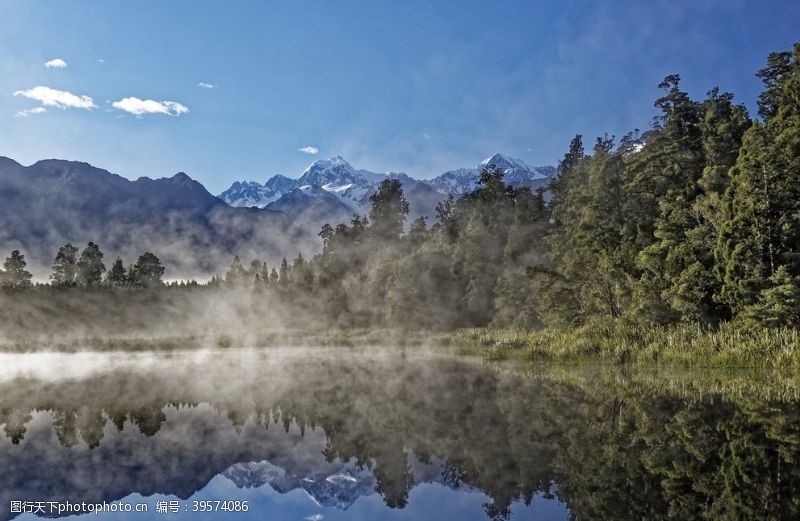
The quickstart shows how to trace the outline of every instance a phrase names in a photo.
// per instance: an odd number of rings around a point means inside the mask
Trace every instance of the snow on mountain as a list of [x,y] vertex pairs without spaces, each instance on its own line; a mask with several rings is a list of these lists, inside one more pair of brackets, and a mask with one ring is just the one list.
[[477,168],[458,168],[460,169],[445,172],[437,177],[430,180],[429,182],[439,193],[446,194],[454,194],[454,195],[467,193],[473,191],[477,186],[479,171]]
[[470,192],[476,189],[478,185],[478,181],[481,170],[488,167],[496,168],[504,173],[504,181],[514,186],[526,186],[534,188],[544,185],[546,180],[550,178],[556,171],[552,166],[534,167],[519,159],[509,157],[498,153],[484,160],[475,168],[462,168],[446,172],[428,182],[440,193],[458,195]]
[[230,205],[236,207],[256,207],[263,208],[272,202],[277,200],[285,194],[289,193],[298,186],[298,180],[293,179],[280,175],[275,175],[262,185],[253,181],[234,182],[230,188],[220,194],[218,197]]
[[339,156],[330,159],[314,161],[303,173],[298,180],[299,184],[303,185],[322,186],[340,187],[347,184],[354,185],[365,185],[369,184],[365,176],[356,171],[349,163]]
[[361,497],[376,493],[376,479],[370,471],[364,468],[359,468],[352,462],[344,463],[332,473],[318,471],[305,476],[296,476],[267,461],[235,464],[222,474],[240,488],[258,488],[268,485],[277,492],[284,493],[297,489],[303,489],[317,505],[325,507],[334,507],[345,511]]
[[[447,195],[458,196],[477,189],[480,171],[488,166],[504,171],[506,182],[516,186],[527,186],[533,188],[543,187],[556,170],[552,167],[532,167],[523,161],[500,154],[494,154],[473,168],[462,168],[446,172],[431,180],[417,180],[404,173],[379,173],[357,169],[340,156],[315,161],[296,179],[275,175],[263,185],[253,182],[236,182],[218,197],[232,206],[251,206],[287,209],[292,209],[296,206],[314,204],[313,196],[318,196],[320,190],[332,194],[353,213],[366,214],[370,206],[369,198],[376,190],[381,181],[387,179],[397,179],[402,183],[411,207],[411,220],[422,215],[432,216],[437,202]],[[345,214],[327,199],[325,204],[340,215]],[[297,193],[291,193],[298,188],[311,197],[302,197]],[[304,209],[293,209],[294,213],[308,212]],[[317,210],[314,215],[324,218]],[[313,187],[319,190],[309,191]]]

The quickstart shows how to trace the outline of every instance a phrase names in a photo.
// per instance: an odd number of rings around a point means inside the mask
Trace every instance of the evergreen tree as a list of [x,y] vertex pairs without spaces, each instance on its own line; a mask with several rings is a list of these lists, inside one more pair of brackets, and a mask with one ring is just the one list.
[[95,243],[89,242],[82,252],[77,262],[78,274],[78,284],[85,286],[95,286],[100,284],[106,268],[102,261],[103,254]]
[[50,277],[51,281],[54,286],[72,286],[76,284],[78,276],[78,260],[77,258],[78,248],[70,243],[60,247],[54,260],[52,268],[53,272]]
[[288,287],[290,282],[289,277],[289,268],[288,263],[286,258],[284,257],[280,265],[279,270],[279,285],[284,289]]
[[790,275],[786,266],[780,266],[770,280],[770,284],[759,295],[757,302],[744,308],[740,316],[741,322],[750,325],[773,328],[778,327],[800,327],[800,277]]
[[128,273],[121,258],[117,257],[107,274],[106,281],[110,286],[119,288],[128,285]]
[[551,210],[551,214],[556,224],[559,224],[571,216],[562,214],[567,210],[566,201],[567,195],[576,183],[573,174],[578,166],[585,157],[582,139],[582,135],[578,134],[571,140],[568,151],[560,162],[555,176],[551,179],[548,186],[551,196],[549,206]]
[[638,291],[637,314],[655,322],[673,321],[679,317],[679,312],[673,307],[669,292],[672,282],[687,266],[691,259],[679,248],[684,242],[685,234],[695,221],[692,207],[700,192],[698,182],[705,166],[701,123],[702,106],[680,89],[680,76],[671,74],[659,85],[666,93],[654,103],[662,112],[644,150],[633,158],[630,168],[633,174],[631,189],[637,213],[642,219],[637,220],[638,230],[630,235],[637,249],[641,250],[637,259],[638,267],[643,271],[639,283],[646,287]]
[[498,280],[494,291],[496,312],[493,318],[493,324],[499,326],[534,327],[541,324],[537,307],[539,299],[528,272],[532,266],[538,266],[546,262],[544,251],[541,247],[550,228],[549,220],[542,191],[532,194],[528,188],[517,190],[514,204],[513,217],[503,254],[503,271]]
[[731,172],[731,183],[725,194],[722,205],[725,218],[717,245],[718,270],[722,279],[721,300],[731,306],[735,312],[757,303],[760,294],[774,283],[771,278],[784,265],[791,277],[800,274],[800,104],[797,99],[800,88],[800,43],[791,55],[783,54],[771,55],[768,67],[758,73],[765,83],[765,90],[760,99],[760,110],[765,119],[764,124],[756,123],[745,133],[737,162]]
[[232,262],[225,275],[225,283],[231,286],[239,286],[247,283],[248,277],[246,270],[244,268],[238,255],[235,255]]
[[150,252],[144,252],[138,259],[130,271],[130,277],[134,285],[139,287],[150,288],[161,286],[163,284],[162,279],[165,270],[157,256]]
[[409,205],[404,196],[401,182],[396,179],[385,179],[380,183],[376,192],[370,196],[371,208],[369,216],[371,237],[383,241],[395,241],[399,238],[403,231],[405,219],[409,211]]
[[428,237],[428,229],[425,215],[414,220],[409,230],[408,239],[412,247],[418,247],[424,243]]
[[32,274],[26,269],[27,263],[22,253],[18,250],[13,250],[8,258],[6,258],[3,265],[3,270],[0,274],[0,287],[7,289],[13,289],[15,290],[29,288],[33,285],[31,284]]

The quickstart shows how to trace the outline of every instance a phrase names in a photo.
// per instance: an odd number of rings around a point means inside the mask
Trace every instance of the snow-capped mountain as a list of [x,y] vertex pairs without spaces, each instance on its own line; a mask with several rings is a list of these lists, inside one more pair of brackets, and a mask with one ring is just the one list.
[[299,186],[298,180],[289,178],[282,175],[275,175],[262,185],[253,181],[236,181],[225,191],[218,196],[222,200],[235,207],[257,207],[262,208],[271,202],[275,201]]
[[302,477],[293,475],[268,461],[239,463],[232,466],[222,474],[240,488],[258,488],[268,485],[277,492],[284,493],[297,489],[302,489],[320,506],[337,508],[345,511],[361,497],[376,493],[376,479],[370,471],[364,468],[358,469],[354,463],[345,463],[333,473],[316,472]]
[[428,182],[438,191],[443,194],[461,195],[477,189],[480,172],[487,167],[496,168],[504,173],[504,181],[514,186],[526,186],[532,188],[537,188],[544,185],[555,172],[555,168],[550,166],[540,167],[533,167],[519,159],[511,158],[502,154],[495,154],[483,161],[476,168],[462,168],[446,172]]
[[309,185],[322,187],[327,190],[331,191],[340,192],[353,186],[360,185],[367,186],[369,182],[363,173],[358,172],[346,161],[340,155],[333,158],[325,160],[318,160],[311,164],[303,173],[298,180],[299,186]]
[[407,193],[413,190],[422,194],[428,202],[424,211],[414,211],[414,201],[410,201],[413,213],[426,215],[429,206],[435,209],[435,201],[431,206],[430,201],[434,198],[433,193],[458,196],[476,189],[480,172],[483,168],[494,167],[504,172],[506,181],[512,185],[536,188],[545,184],[555,171],[553,167],[532,167],[523,161],[500,154],[494,154],[475,167],[458,169],[446,172],[430,180],[417,180],[403,173],[380,173],[356,169],[340,156],[329,159],[315,161],[296,179],[275,175],[263,185],[253,182],[236,182],[218,197],[232,206],[249,206],[266,207],[295,189],[309,186],[318,187],[335,195],[355,213],[362,213],[369,208],[369,196],[374,192],[381,181],[388,178],[401,180]]

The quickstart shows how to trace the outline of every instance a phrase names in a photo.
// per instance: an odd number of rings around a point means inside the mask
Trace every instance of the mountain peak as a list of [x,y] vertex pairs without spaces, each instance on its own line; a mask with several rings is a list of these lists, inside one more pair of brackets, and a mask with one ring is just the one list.
[[347,169],[352,169],[352,167],[345,159],[338,155],[328,159],[320,159],[315,161],[310,165],[306,169],[303,174],[305,174],[315,170],[325,169],[337,167],[343,167]]
[[365,177],[354,169],[349,163],[340,156],[336,156],[332,158],[317,160],[306,169],[298,180],[298,186],[308,185],[325,187],[330,186],[361,185],[368,183]]
[[533,168],[523,161],[519,159],[512,158],[500,153],[496,153],[481,162],[481,166],[487,167],[491,166],[503,171],[506,171],[512,169],[516,170],[533,171]]

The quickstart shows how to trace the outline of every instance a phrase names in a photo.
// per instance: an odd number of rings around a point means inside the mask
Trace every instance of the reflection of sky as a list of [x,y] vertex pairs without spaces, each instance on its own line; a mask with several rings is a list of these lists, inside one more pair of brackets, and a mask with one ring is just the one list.
[[[73,519],[129,521],[152,519],[160,519],[172,521],[223,518],[233,521],[302,521],[309,519],[314,521],[411,519],[418,520],[487,520],[483,507],[490,499],[480,492],[451,489],[438,483],[425,483],[417,485],[410,491],[408,505],[402,509],[391,509],[386,506],[381,496],[377,493],[359,498],[349,509],[343,511],[333,507],[320,507],[304,490],[296,489],[284,494],[275,491],[268,485],[253,489],[241,489],[225,477],[218,475],[189,499],[181,502],[182,508],[185,504],[189,510],[176,513],[155,513],[155,502],[175,500],[175,495],[155,495],[145,498],[137,494],[131,494],[120,501],[130,503],[148,502],[149,513],[93,513],[69,517]],[[565,506],[555,501],[536,496],[529,507],[519,502],[513,505],[511,519],[544,521],[568,519]],[[199,513],[191,512],[191,505],[194,500],[219,500],[248,501],[249,512],[233,512]],[[25,514],[16,518],[20,521],[27,521],[40,518],[31,514]]]

